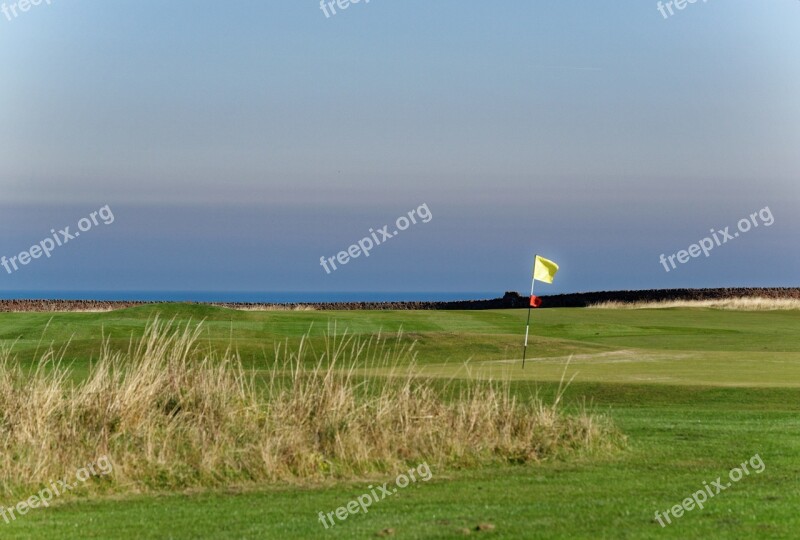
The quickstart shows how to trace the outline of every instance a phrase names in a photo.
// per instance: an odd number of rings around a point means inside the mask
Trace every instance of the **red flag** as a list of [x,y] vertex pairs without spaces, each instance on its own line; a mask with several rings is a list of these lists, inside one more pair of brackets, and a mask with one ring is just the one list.
[[534,295],[530,297],[530,307],[535,308],[539,308],[542,304],[542,299],[539,297]]

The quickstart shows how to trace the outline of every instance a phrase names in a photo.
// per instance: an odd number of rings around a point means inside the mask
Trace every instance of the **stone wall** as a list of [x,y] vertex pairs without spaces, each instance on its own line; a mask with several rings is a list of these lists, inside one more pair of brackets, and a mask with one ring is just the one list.
[[[582,307],[605,301],[629,302],[675,300],[703,300],[748,297],[777,298],[800,298],[800,288],[719,288],[715,289],[672,289],[578,293],[543,296],[543,308],[562,307]],[[476,310],[524,308],[528,306],[528,297],[515,292],[507,292],[503,297],[492,299],[439,302],[347,302],[325,303],[281,304],[216,303],[209,305],[242,309],[271,309],[358,310]],[[106,311],[150,304],[156,304],[160,302],[71,300],[0,300],[0,312],[49,312]]]

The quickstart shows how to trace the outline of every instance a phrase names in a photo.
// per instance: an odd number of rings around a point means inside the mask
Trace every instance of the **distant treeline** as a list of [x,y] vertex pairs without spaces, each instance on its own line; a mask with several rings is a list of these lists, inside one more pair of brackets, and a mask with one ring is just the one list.
[[[714,289],[669,289],[626,291],[609,291],[566,294],[543,296],[543,308],[568,307],[583,307],[604,302],[618,302],[625,303],[685,300],[713,300],[733,298],[787,298],[800,299],[800,288],[718,288]],[[210,303],[204,304],[237,309],[262,310],[472,310],[524,308],[528,306],[528,297],[515,292],[508,292],[502,297],[493,299],[432,302],[351,302],[274,304],[252,303]],[[107,311],[164,302],[75,300],[74,300],[0,300],[0,312],[50,312]]]

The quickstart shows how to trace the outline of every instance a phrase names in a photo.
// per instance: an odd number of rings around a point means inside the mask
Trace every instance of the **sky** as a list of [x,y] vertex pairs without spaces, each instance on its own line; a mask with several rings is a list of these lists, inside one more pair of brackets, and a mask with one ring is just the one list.
[[[115,217],[16,269],[0,269],[0,294],[11,291],[170,290],[215,291],[527,291],[535,252],[562,266],[554,285],[541,285],[541,293],[648,288],[746,286],[799,286],[800,170],[800,1],[701,1],[665,17],[651,0],[604,2],[363,0],[327,17],[316,0],[193,2],[49,0],[24,12],[7,0],[0,17],[0,256],[15,257],[57,233],[106,206]],[[766,208],[774,219],[667,271],[660,260],[693,244]],[[393,234],[397,218],[425,205],[432,216],[341,265],[336,255],[385,226]],[[319,258],[333,258],[338,268],[328,273]]]

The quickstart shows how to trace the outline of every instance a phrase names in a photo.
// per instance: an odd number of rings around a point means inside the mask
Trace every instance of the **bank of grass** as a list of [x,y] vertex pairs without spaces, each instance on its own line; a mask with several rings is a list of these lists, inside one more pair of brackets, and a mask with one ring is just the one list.
[[754,311],[800,310],[800,298],[739,297],[741,298],[733,298],[702,300],[672,300],[631,302],[609,301],[594,304],[587,307],[595,309],[650,309],[683,308],[705,308],[729,310]]
[[[576,453],[619,449],[624,439],[606,418],[580,409],[567,415],[559,407],[560,395],[548,404],[534,396],[522,397],[512,394],[508,384],[476,381],[450,389],[414,374],[414,347],[392,337],[373,336],[365,339],[350,335],[329,335],[317,352],[302,338],[294,351],[288,344],[276,349],[271,369],[262,382],[244,368],[237,355],[230,349],[221,354],[198,343],[203,325],[178,327],[155,320],[125,352],[112,349],[107,342],[85,379],[75,383],[55,352],[46,352],[33,372],[23,369],[7,348],[0,354],[0,480],[6,495],[23,495],[55,478],[70,478],[77,467],[103,456],[110,457],[115,471],[101,482],[88,485],[111,493],[230,487],[352,478],[375,473],[390,474],[422,461],[443,470],[507,463],[525,464]],[[372,367],[398,371],[386,377],[361,377],[358,372]]]
[[[374,474],[362,479],[311,486],[276,486],[255,490],[211,490],[77,500],[33,512],[11,524],[0,523],[0,537],[14,539],[199,539],[376,538],[383,529],[394,529],[393,539],[464,539],[463,529],[473,529],[469,537],[505,539],[559,539],[590,538],[625,539],[794,538],[800,525],[800,490],[798,415],[800,411],[800,389],[751,388],[716,388],[572,383],[562,398],[569,404],[591,395],[599,410],[611,410],[617,424],[630,438],[626,451],[597,457],[550,461],[520,466],[497,464],[483,467],[449,471],[431,467],[433,478],[428,482],[415,484],[372,506],[368,514],[356,514],[327,531],[318,520],[318,511],[330,512],[368,490],[368,486],[394,481],[391,474]],[[702,511],[691,511],[664,530],[654,519],[654,511],[668,509],[757,452],[764,460],[767,469],[760,475],[748,477],[711,500]],[[523,397],[537,390],[549,402],[559,393],[558,384],[512,383],[511,392]],[[480,533],[474,530],[480,523],[491,523],[496,529]]]

